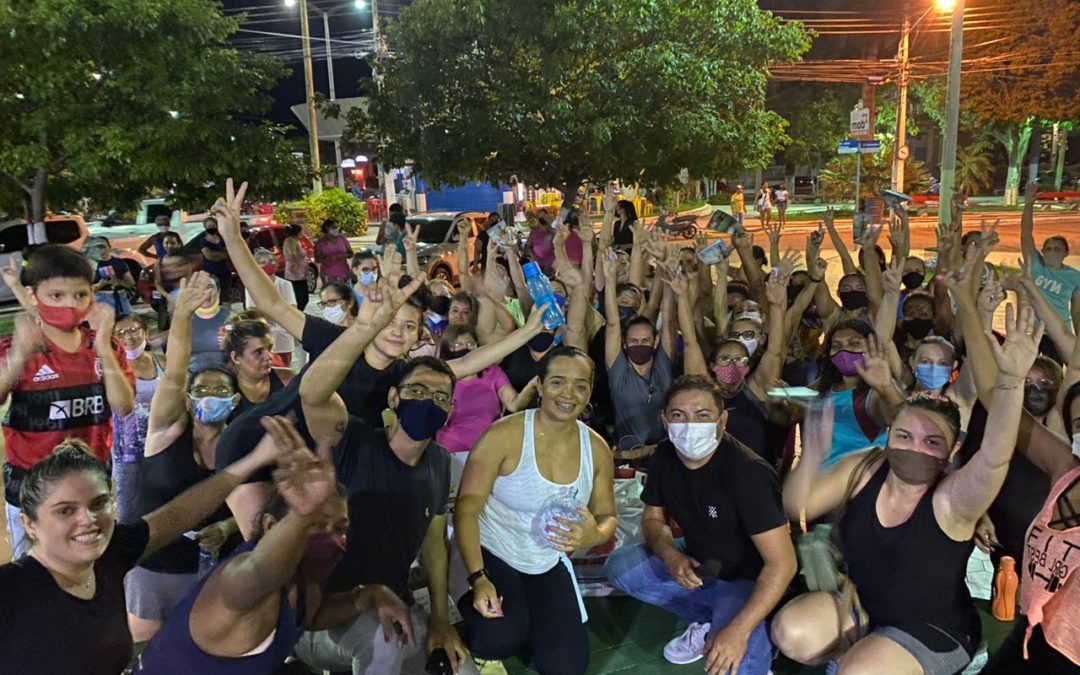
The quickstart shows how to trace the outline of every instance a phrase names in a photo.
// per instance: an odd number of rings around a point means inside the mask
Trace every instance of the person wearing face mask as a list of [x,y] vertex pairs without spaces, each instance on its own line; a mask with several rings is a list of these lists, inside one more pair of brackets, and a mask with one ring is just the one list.
[[253,538],[212,569],[172,612],[163,630],[146,645],[133,672],[159,675],[196,673],[257,675],[277,672],[307,631],[327,628],[373,609],[386,614],[387,620],[400,626],[408,637],[411,633],[406,606],[384,586],[357,587],[336,593],[323,593],[323,585],[344,552],[348,518],[344,487],[337,483],[329,457],[315,458],[298,433],[283,423],[282,430],[291,434],[278,442],[289,447],[283,466],[275,475],[277,486],[259,517]]
[[[227,357],[221,349],[225,326],[232,312],[228,305],[221,302],[222,297],[218,278],[205,272],[192,277],[191,282],[195,283],[197,277],[200,288],[207,285],[208,289],[203,305],[197,308],[191,321],[191,353],[188,373],[193,373],[210,366],[224,366],[227,362]],[[176,311],[174,307],[174,320]]]
[[28,470],[68,437],[85,441],[102,462],[108,462],[112,436],[111,413],[125,416],[133,411],[133,376],[124,352],[113,340],[114,315],[108,307],[94,305],[91,286],[95,275],[86,257],[63,245],[44,245],[29,253],[20,271],[20,284],[28,291],[27,302],[37,314],[36,320],[25,314],[16,318],[14,336],[0,340],[0,357],[4,358],[0,378],[0,400],[11,400],[3,421],[5,509],[14,557],[22,552],[26,543],[18,506],[20,486]]
[[455,376],[445,363],[429,356],[408,360],[388,394],[381,429],[350,413],[337,391],[347,374],[339,365],[355,361],[421,283],[417,279],[406,287],[389,293],[368,324],[356,322],[311,363],[299,386],[303,415],[316,447],[331,447],[338,476],[349,492],[349,543],[344,556],[327,583],[327,590],[336,591],[371,584],[384,584],[410,605],[409,570],[418,553],[427,573],[432,610],[430,618],[417,606],[411,606],[412,636],[405,644],[387,643],[380,638],[374,654],[371,646],[380,627],[377,612],[369,611],[332,629],[304,637],[297,653],[303,661],[321,668],[393,674],[422,672],[430,652],[444,648],[455,668],[467,660],[467,652],[449,620],[447,599],[448,569],[447,533],[450,475],[450,454],[433,439],[451,414]]
[[1044,242],[1041,250],[1036,249],[1033,231],[1034,223],[1034,207],[1036,191],[1034,184],[1029,184],[1025,197],[1025,205],[1021,221],[1021,243],[1024,259],[1029,263],[1036,286],[1053,309],[1063,320],[1067,329],[1075,327],[1080,319],[1080,271],[1064,262],[1070,251],[1069,242],[1066,237],[1059,235],[1048,237]]
[[379,259],[373,251],[365,249],[356,253],[353,257],[350,265],[355,281],[353,288],[358,303],[361,303],[364,297],[375,290],[377,281],[380,277],[379,270]]
[[[733,416],[723,408],[724,396],[716,382],[702,375],[685,375],[676,380],[665,396],[663,417],[669,438],[660,444],[650,466],[649,479],[642,494],[645,543],[616,549],[604,567],[613,586],[642,601],[665,609],[690,624],[683,635],[671,640],[662,650],[667,662],[685,664],[707,657],[706,671],[763,675],[769,671],[773,649],[764,621],[782,598],[798,567],[780,495],[780,484],[776,471],[724,430]],[[685,536],[674,540],[669,524],[673,517],[681,526]]]
[[349,280],[350,274],[349,260],[353,253],[352,249],[347,237],[343,235],[337,222],[331,219],[326,219],[322,225],[322,235],[316,240],[314,250],[316,262],[319,266],[320,276],[324,284],[332,281],[345,282]]
[[186,248],[199,253],[202,257],[201,270],[210,274],[217,279],[223,297],[230,297],[231,283],[231,274],[229,266],[229,254],[220,234],[217,219],[211,215],[203,221],[204,231],[188,242]]
[[841,306],[847,316],[865,316],[865,311],[869,305],[869,301],[867,297],[866,284],[864,277],[859,273],[844,275],[839,282],[837,290]]
[[357,300],[351,289],[344,284],[337,282],[331,282],[324,285],[320,292],[320,300],[318,304],[323,319],[337,326],[348,327],[355,319],[358,312]]
[[[273,252],[265,248],[256,248],[253,252],[256,262],[268,278],[272,280],[278,293],[285,302],[292,304],[296,302],[293,284],[281,277],[277,276],[278,266],[278,261]],[[288,367],[291,363],[295,346],[295,339],[278,324],[271,322],[271,330],[273,338],[273,353],[283,366]],[[245,289],[245,307],[254,307],[255,303],[250,291]]]
[[926,292],[913,292],[906,297],[903,307],[901,318],[893,335],[893,342],[902,361],[908,361],[922,340],[931,334],[935,327],[935,314],[934,299]]
[[231,316],[226,326],[222,348],[237,379],[240,400],[230,416],[230,421],[284,389],[294,376],[290,369],[274,367],[271,348],[273,344],[268,322],[255,310],[249,311]]
[[[192,317],[210,294],[212,278],[205,273],[197,273],[190,284],[182,283],[169,336],[168,351],[169,359],[151,402],[135,519],[142,518],[215,473],[215,450],[226,422],[240,399],[235,375],[220,366],[209,366],[189,377],[186,367],[191,343]],[[145,642],[159,631],[169,613],[183,598],[197,581],[201,541],[209,551],[215,552],[238,531],[227,508],[223,505],[196,526],[192,537],[179,537],[144,559],[124,580],[131,634],[136,642]]]
[[533,667],[543,675],[582,675],[588,666],[589,648],[585,625],[587,617],[568,555],[606,543],[615,533],[616,521],[611,454],[605,441],[578,419],[590,400],[593,363],[583,351],[573,347],[559,347],[546,358],[539,380],[540,406],[508,417],[491,427],[475,445],[467,462],[454,512],[455,533],[472,590],[457,601],[467,627],[474,655],[488,672],[497,672],[501,662],[528,645]]
[[111,305],[116,316],[123,316],[131,313],[131,306],[128,291],[135,289],[135,281],[126,262],[113,256],[111,244],[106,237],[88,237],[83,249],[84,253],[96,267],[96,275],[93,287],[95,292],[95,302]]
[[886,440],[888,424],[902,398],[893,378],[882,348],[873,337],[871,327],[862,320],[840,322],[827,335],[819,368],[821,374],[812,387],[818,391],[819,398],[830,400],[836,412],[829,454],[825,461],[825,467],[830,466],[845,456],[871,446],[883,444]]
[[146,322],[139,316],[133,314],[117,319],[113,332],[114,337],[124,349],[127,361],[135,377],[134,395],[134,409],[127,415],[113,414],[112,465],[112,479],[115,492],[117,516],[118,522],[126,524],[135,521],[140,487],[140,474],[148,428],[151,401],[164,372],[165,356],[154,352],[149,346]]
[[659,418],[663,393],[671,384],[673,377],[672,357],[675,353],[676,335],[675,297],[669,286],[664,288],[661,308],[663,329],[658,333],[652,322],[644,316],[631,319],[624,327],[620,325],[615,265],[609,257],[605,256],[603,267],[605,277],[604,304],[606,322],[605,331],[605,362],[614,410],[618,451],[629,451],[640,446],[651,446],[663,438],[663,428]]
[[909,256],[904,259],[901,280],[902,287],[900,301],[900,305],[898,309],[898,318],[903,318],[903,306],[908,294],[922,290],[924,281],[926,277],[926,263],[921,259],[914,256]]
[[[361,357],[337,364],[343,371],[340,393],[350,412],[375,427],[382,425],[381,410],[390,390],[404,368],[404,359],[419,338],[423,314],[427,305],[427,288],[422,288],[397,307],[392,320],[383,325],[374,339],[365,344]],[[230,179],[226,184],[228,199],[219,203],[218,211],[223,235],[240,278],[251,293],[260,311],[302,342],[310,360],[315,359],[348,329],[334,324],[321,317],[305,314],[283,300],[263,271],[258,266],[239,235],[239,208],[246,185],[236,192]],[[283,390],[234,420],[225,430],[224,442],[219,445],[219,463],[224,464],[250,453],[263,434],[258,419],[268,415],[296,415],[299,432],[311,437],[304,421],[299,392],[300,378],[296,378]],[[229,505],[243,533],[247,534],[265,499],[271,476],[265,471],[252,476],[230,496]],[[389,272],[365,300],[354,323],[368,324],[383,305],[384,299],[410,281],[401,275],[401,260],[394,247],[388,247],[379,266]]]
[[144,240],[138,248],[138,253],[143,256],[150,258],[154,258],[159,260],[165,256],[164,239],[165,235],[170,233],[171,225],[170,216],[160,215],[154,218],[156,230],[155,234],[151,235]]
[[[902,403],[890,428],[886,448],[844,458],[830,470],[819,473],[828,450],[836,410],[826,401],[809,411],[801,461],[785,480],[783,496],[788,518],[818,519],[837,509],[845,509],[838,525],[840,547],[851,586],[837,596],[827,592],[807,593],[789,602],[773,619],[773,639],[785,655],[804,665],[838,659],[840,671],[921,672],[930,675],[957,673],[969,664],[981,641],[981,625],[964,578],[973,547],[976,525],[1002,486],[1020,425],[1023,378],[1034,359],[1041,332],[1030,309],[1024,309],[1017,320],[1009,309],[1005,345],[991,344],[999,372],[992,388],[989,423],[982,446],[970,462],[949,474],[945,470],[956,448],[960,422],[959,409],[949,400],[920,395]],[[860,603],[851,603],[853,589]]]
[[956,366],[955,347],[946,339],[934,335],[921,340],[909,359],[908,365],[914,377],[914,393],[926,393],[936,396],[949,396],[947,387],[951,382]]
[[711,375],[718,384],[723,397],[724,408],[730,412],[726,428],[728,433],[772,466],[776,466],[778,455],[786,440],[788,428],[770,421],[767,390],[780,375],[783,363],[785,339],[785,312],[787,279],[777,275],[766,282],[766,298],[769,304],[768,320],[772,336],[755,359],[751,358],[758,345],[757,339],[747,339],[741,333],[740,327],[753,327],[746,331],[760,335],[760,322],[743,317],[732,323],[728,339],[718,344],[707,363],[700,347],[693,321],[693,311],[682,279],[674,280],[671,285],[678,300],[678,320],[684,343],[684,373],[688,375]]

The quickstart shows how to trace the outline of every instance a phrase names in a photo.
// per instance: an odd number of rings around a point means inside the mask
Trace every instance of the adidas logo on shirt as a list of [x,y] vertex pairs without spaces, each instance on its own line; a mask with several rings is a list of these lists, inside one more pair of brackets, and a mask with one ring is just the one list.
[[49,365],[43,364],[38,370],[34,376],[32,382],[43,382],[57,379],[61,376],[53,370]]

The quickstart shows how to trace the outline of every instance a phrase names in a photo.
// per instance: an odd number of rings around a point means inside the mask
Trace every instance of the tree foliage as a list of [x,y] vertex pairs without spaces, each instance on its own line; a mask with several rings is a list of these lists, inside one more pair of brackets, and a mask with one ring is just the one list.
[[70,207],[77,197],[88,196],[107,205],[139,197],[154,188],[171,189],[178,203],[202,202],[219,191],[209,181],[229,173],[249,177],[263,198],[294,193],[305,178],[302,166],[293,158],[283,130],[256,119],[269,107],[266,93],[283,73],[281,66],[263,57],[236,52],[225,41],[238,27],[237,19],[223,17],[218,3],[205,0],[22,0],[0,4],[0,163],[0,180],[8,184],[0,195],[19,197],[29,215],[40,219],[48,185],[50,207]]
[[367,111],[351,111],[348,134],[353,141],[381,140],[380,160],[392,166],[412,160],[430,182],[456,184],[475,179],[496,180],[515,174],[528,182],[572,189],[585,180],[620,179],[662,185],[676,183],[680,169],[687,167],[692,176],[733,174],[746,168],[765,165],[784,138],[784,121],[765,107],[766,67],[773,62],[798,58],[810,44],[799,24],[784,24],[750,0],[464,0],[416,0],[387,31],[394,56],[379,64],[384,78]]
[[788,121],[787,133],[789,140],[785,145],[782,157],[787,165],[808,166],[813,173],[836,155],[838,143],[848,137],[849,113],[859,95],[858,87],[830,85],[818,83],[801,83],[793,87],[786,87],[775,93],[776,111]]
[[[856,155],[845,155],[834,158],[819,175],[823,197],[830,201],[845,201],[853,199],[856,170]],[[880,153],[863,155],[860,176],[860,198],[865,199],[879,196],[882,190],[890,189],[893,152],[891,147],[883,147]],[[905,162],[904,191],[908,194],[919,194],[924,193],[929,184],[930,176],[923,163],[909,157]]]

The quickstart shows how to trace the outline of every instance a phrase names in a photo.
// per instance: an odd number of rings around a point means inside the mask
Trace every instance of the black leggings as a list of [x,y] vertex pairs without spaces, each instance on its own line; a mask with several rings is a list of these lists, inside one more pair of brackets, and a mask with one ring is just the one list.
[[293,287],[297,308],[302,312],[304,312],[309,302],[308,281],[306,280],[292,280],[291,283]]
[[516,655],[526,644],[530,649],[532,666],[542,675],[579,675],[585,672],[589,661],[589,646],[585,626],[582,622],[576,594],[568,571],[562,561],[550,570],[538,575],[522,574],[485,549],[482,553],[485,566],[498,593],[502,598],[503,618],[485,619],[474,608],[471,590],[457,604],[466,624],[471,652],[480,659],[504,660]]
[[1075,674],[1080,673],[1080,668],[1070,660],[1047,643],[1041,625],[1035,627],[1028,643],[1029,660],[1023,660],[1023,642],[1028,623],[1025,617],[1020,616],[1014,627],[997,650],[993,653],[983,671],[983,675],[1021,675],[1025,674],[1042,675]]

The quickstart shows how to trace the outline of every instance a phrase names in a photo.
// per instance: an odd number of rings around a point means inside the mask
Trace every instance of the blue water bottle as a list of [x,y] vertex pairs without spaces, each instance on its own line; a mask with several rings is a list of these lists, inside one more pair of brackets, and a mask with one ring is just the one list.
[[197,578],[202,579],[209,575],[217,563],[218,559],[217,553],[208,550],[200,546],[199,551],[198,569]]
[[548,279],[541,271],[536,262],[529,262],[523,265],[523,270],[527,287],[536,307],[548,305],[543,317],[544,330],[553,331],[566,323],[563,313],[556,302],[555,295]]

